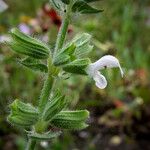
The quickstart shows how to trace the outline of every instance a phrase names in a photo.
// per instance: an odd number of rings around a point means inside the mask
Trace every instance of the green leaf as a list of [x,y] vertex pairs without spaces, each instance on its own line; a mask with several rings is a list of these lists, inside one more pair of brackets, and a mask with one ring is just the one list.
[[38,110],[30,104],[28,103],[24,103],[17,99],[10,105],[10,108],[15,111],[18,110],[23,112],[24,113],[33,114],[34,115],[38,115]]
[[28,57],[20,61],[19,62],[19,63],[32,70],[36,71],[45,72],[45,73],[49,71],[48,70],[47,66],[39,61],[39,60],[31,58],[32,57]]
[[83,45],[76,48],[75,53],[75,57],[76,55],[78,59],[79,58],[87,57],[89,53],[93,50],[93,46],[92,46],[87,43]]
[[75,43],[73,44],[77,47],[79,47],[87,43],[89,43],[92,37],[90,34],[86,33],[80,33],[82,34],[77,34],[71,41],[70,43]]
[[28,127],[36,123],[35,122],[34,120],[30,120],[27,118],[17,115],[9,115],[7,119],[9,122],[17,126],[24,127]]
[[82,121],[86,121],[86,120],[89,116],[89,112],[86,110],[78,110],[74,111],[62,111],[53,118],[56,119],[62,119],[62,118],[66,120],[71,120]]
[[59,54],[61,55],[57,55],[54,60],[53,63],[56,67],[57,66],[63,65],[69,62],[70,60],[70,56],[65,54]]
[[[49,0],[51,4],[56,10],[61,11],[65,9],[65,2],[70,1],[68,0]],[[64,2],[63,3],[63,1],[64,1]]]
[[10,106],[11,110],[11,113],[8,117],[8,121],[9,121],[13,124],[15,125],[24,127],[25,126],[30,126],[36,123],[38,119],[39,115],[39,113],[37,109],[31,105],[30,104],[26,104],[22,102],[19,100],[15,100]]
[[59,135],[63,132],[59,131],[54,131],[56,132],[52,131],[48,131],[50,132],[40,134],[38,133],[32,132],[28,133],[28,137],[33,139],[40,140],[40,141],[43,140],[49,140],[53,138],[55,138],[59,136],[61,136]]
[[75,42],[74,44],[73,42],[70,44],[65,46],[60,50],[59,54],[67,54],[69,55],[73,54],[76,48]]
[[43,117],[45,121],[49,121],[65,107],[67,103],[66,102],[65,96],[61,95],[62,94],[58,91],[57,91],[53,94],[55,95],[51,98],[50,99],[47,104],[45,110],[43,114]]
[[74,43],[71,44],[66,46],[61,49],[59,53],[58,53],[54,59],[53,63],[54,63],[55,66],[58,66],[63,65],[71,61],[72,55],[74,52],[76,47]]
[[76,47],[74,54],[77,58],[82,58],[88,55],[90,51],[91,52],[93,48],[94,47],[90,45],[90,41],[92,37],[90,34],[86,33],[81,33],[83,34],[79,34],[75,36],[75,37],[71,42],[71,43],[75,43]]
[[86,120],[89,116],[89,112],[85,110],[80,110],[78,111],[68,111],[64,112],[66,111],[61,112],[52,119],[51,124],[52,125],[57,127],[60,128],[64,129],[77,130],[86,128],[88,126],[85,122]]
[[75,3],[72,8],[72,11],[75,12],[80,12],[82,14],[89,14],[102,12],[104,10],[99,10],[95,8],[94,8],[89,5],[84,1],[82,0],[80,0],[76,2]]
[[25,33],[20,32],[17,28],[11,30],[11,34],[13,38],[11,42],[8,43],[8,44],[11,48],[14,51],[18,53],[22,54],[38,59],[44,59],[48,58],[50,50],[49,49],[45,44],[40,41],[29,36],[24,34]]
[[78,59],[70,63],[63,66],[63,70],[67,72],[78,74],[82,74],[86,75],[87,74],[85,70],[86,67],[90,64],[90,60],[87,58],[83,59]]
[[61,0],[63,3],[68,4],[70,3],[70,0]]

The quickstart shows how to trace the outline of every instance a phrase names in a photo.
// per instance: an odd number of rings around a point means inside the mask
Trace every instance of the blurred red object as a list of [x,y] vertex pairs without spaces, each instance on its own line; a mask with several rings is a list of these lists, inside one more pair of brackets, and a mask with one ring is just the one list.
[[[45,4],[44,4],[42,8],[44,13],[48,16],[49,16],[49,17],[51,20],[53,24],[55,24],[59,29],[62,23],[62,19],[54,9],[49,7],[49,5]],[[68,30],[68,33],[72,32],[72,30],[70,27]]]

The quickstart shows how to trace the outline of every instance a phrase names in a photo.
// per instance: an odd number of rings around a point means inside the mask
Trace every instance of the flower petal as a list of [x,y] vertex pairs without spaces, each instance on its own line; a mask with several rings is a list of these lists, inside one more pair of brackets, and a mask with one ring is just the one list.
[[95,83],[98,88],[103,89],[107,86],[107,81],[105,77],[99,72],[98,71],[94,73],[96,74],[93,76],[93,80],[94,79],[96,83]]
[[104,56],[94,63],[91,64],[91,65],[93,68],[93,70],[99,70],[107,68],[110,68],[119,67],[122,77],[123,77],[123,71],[118,60],[118,59],[113,56],[109,55],[105,55],[107,56]]

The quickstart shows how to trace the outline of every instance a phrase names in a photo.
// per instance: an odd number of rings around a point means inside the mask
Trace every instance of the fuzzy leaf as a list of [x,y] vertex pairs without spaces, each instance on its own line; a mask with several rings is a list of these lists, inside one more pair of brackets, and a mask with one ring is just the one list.
[[[87,43],[89,43],[92,37],[90,34],[86,33],[80,33],[82,34],[78,34],[65,46],[68,47],[71,45],[73,44],[77,47],[79,47]],[[68,45],[69,45],[69,46],[68,46]]]
[[62,48],[55,58],[54,59],[53,63],[54,63],[55,66],[58,66],[63,65],[71,61],[72,55],[74,52],[76,47],[74,43],[71,44],[66,46]]
[[70,63],[63,66],[63,70],[67,72],[78,74],[82,74],[86,75],[87,74],[85,70],[84,69],[90,64],[90,60],[87,58],[83,59],[78,59]]
[[82,14],[89,14],[102,12],[104,10],[99,10],[95,8],[94,8],[87,4],[88,3],[82,0],[80,0],[76,2],[75,3],[72,8],[72,11],[75,12],[80,12]]
[[66,111],[61,112],[52,119],[51,124],[52,125],[57,127],[60,128],[64,129],[77,130],[86,128],[88,126],[85,122],[85,121],[89,116],[89,112],[85,110],[81,110],[79,111],[68,111],[64,112]]
[[20,101],[21,100],[16,99],[10,106],[11,109],[14,110],[19,110],[23,112],[24,113],[33,114],[34,115],[38,115],[38,110],[30,104],[28,102],[27,104]]
[[76,47],[75,43],[72,42],[71,44],[65,46],[60,50],[59,54],[63,54],[61,53],[66,54],[70,55],[74,53]]
[[43,117],[45,121],[49,121],[57,114],[66,106],[66,101],[65,96],[61,95],[60,92],[57,91],[53,94],[55,95],[51,98],[50,99],[47,104],[44,112]]
[[80,33],[82,34],[77,34],[71,41],[70,43],[69,41],[69,44],[74,43],[74,44],[76,47],[75,52],[74,50],[74,55],[78,58],[82,58],[88,55],[88,53],[92,51],[93,47],[93,46],[90,45],[90,41],[92,37],[90,34],[86,33]]
[[57,56],[56,56],[53,63],[54,63],[55,66],[58,66],[63,65],[69,62],[70,60],[70,56],[65,54],[61,54]]
[[66,5],[62,2],[64,1],[68,1],[66,0],[49,0],[52,5],[56,10],[60,11],[64,10],[65,6]]
[[74,55],[78,58],[80,58],[87,57],[89,53],[93,50],[93,46],[89,45],[91,44],[86,43],[85,44],[76,48]]
[[32,119],[30,118],[19,115],[11,115],[13,114],[9,115],[7,119],[8,119],[9,122],[17,126],[24,127],[26,127],[31,126],[35,124],[37,120],[34,119],[34,116]]
[[53,118],[56,119],[63,119],[61,118],[68,120],[84,121],[86,121],[86,120],[89,116],[89,112],[86,110],[77,110],[75,111],[62,111]]
[[14,51],[18,53],[22,54],[38,59],[44,59],[48,58],[50,50],[49,49],[45,44],[40,41],[29,36],[21,32],[17,29],[16,28],[11,30],[11,34],[13,38],[11,42],[8,43],[8,44],[12,49]]
[[36,71],[45,72],[45,73],[49,71],[48,70],[47,66],[39,61],[39,60],[31,58],[32,57],[28,57],[20,61],[19,62],[19,63],[32,70]]
[[43,140],[49,140],[53,138],[55,138],[59,136],[61,136],[59,135],[63,132],[59,131],[54,131],[56,132],[53,131],[49,131],[49,132],[41,134],[33,132],[28,133],[28,137],[33,139],[40,140],[40,141]]
[[11,114],[9,115],[8,120],[13,124],[20,126],[30,126],[36,123],[37,122],[39,113],[38,113],[37,109],[32,106],[33,105],[27,104],[26,104],[18,100],[15,100],[10,106],[11,110]]

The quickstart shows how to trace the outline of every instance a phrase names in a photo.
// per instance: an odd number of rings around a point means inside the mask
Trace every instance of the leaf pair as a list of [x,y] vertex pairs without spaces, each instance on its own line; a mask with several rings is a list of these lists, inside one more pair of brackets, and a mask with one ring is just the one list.
[[75,38],[65,45],[56,56],[54,59],[54,65],[62,67],[64,71],[72,73],[81,74],[86,74],[85,69],[88,65],[89,65],[90,61],[88,58],[84,58],[93,48],[94,47],[90,45],[91,35],[90,35],[86,33],[82,33],[84,34],[80,34],[76,36],[75,37]]
[[19,126],[25,127],[30,126],[36,123],[38,119],[39,114],[37,109],[32,106],[33,105],[27,104],[26,104],[17,99],[17,100],[14,101],[10,106],[11,110],[11,114],[8,117],[8,121],[9,121],[13,124]]
[[[100,0],[77,0],[73,3],[72,8],[72,12],[77,12],[83,14],[90,14],[102,12],[104,10],[101,10],[94,8],[87,3],[98,1]],[[50,0],[50,1],[56,9],[61,10],[62,10],[66,7],[62,4],[64,3],[65,5],[69,5],[71,2],[71,0]]]
[[90,14],[102,12],[104,10],[100,10],[92,7],[88,4],[86,3],[97,1],[95,0],[80,0],[76,1],[72,8],[73,13],[74,12],[78,12],[82,14]]
[[61,94],[60,91],[57,90],[54,94],[50,99],[46,105],[46,106],[45,110],[43,114],[43,118],[44,120],[49,122],[53,117],[61,111],[63,110],[61,109],[64,109],[67,103],[67,102],[64,95]]
[[45,121],[49,122],[51,125],[62,129],[67,129],[76,130],[86,128],[88,126],[85,122],[89,116],[89,112],[87,110],[69,111],[64,111],[65,106],[66,108],[67,102],[64,96],[57,90],[54,94],[50,99],[47,104],[44,112],[42,117],[44,120]]
[[26,55],[32,57],[36,59],[47,59],[49,55],[50,51],[46,44],[45,44],[42,42],[25,34],[21,32],[16,28],[15,28],[11,30],[12,40],[8,44],[11,48],[14,51],[18,53]]

